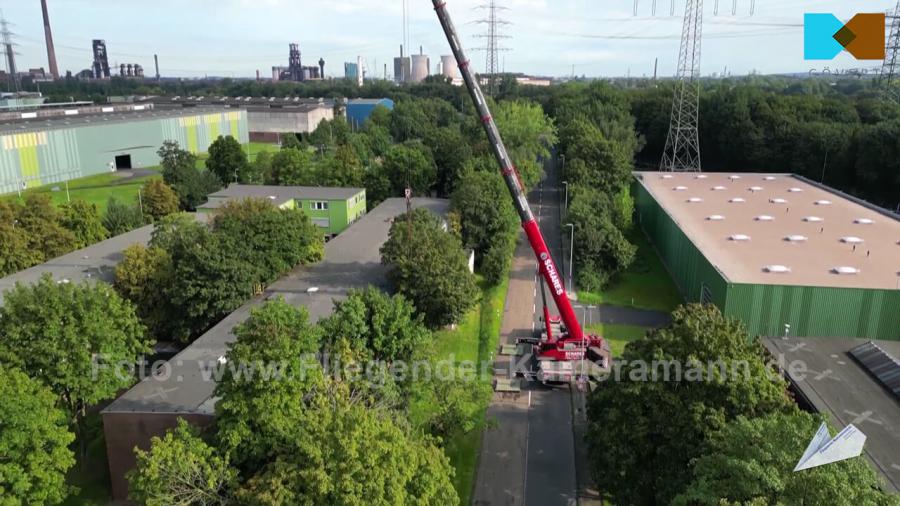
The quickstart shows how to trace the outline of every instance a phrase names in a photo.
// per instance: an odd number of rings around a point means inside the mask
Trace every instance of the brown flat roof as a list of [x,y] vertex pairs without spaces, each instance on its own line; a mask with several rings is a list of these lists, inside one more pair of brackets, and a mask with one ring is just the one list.
[[[636,172],[636,177],[701,252],[729,282],[737,283],[887,289],[900,289],[900,220],[884,211],[858,203],[829,189],[789,174]],[[856,272],[839,274],[836,269]]]

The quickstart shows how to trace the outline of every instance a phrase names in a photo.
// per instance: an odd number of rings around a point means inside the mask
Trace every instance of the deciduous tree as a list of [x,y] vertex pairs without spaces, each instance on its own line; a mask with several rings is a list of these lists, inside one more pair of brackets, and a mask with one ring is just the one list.
[[34,193],[28,195],[23,206],[19,207],[15,221],[16,226],[24,229],[29,242],[29,249],[41,254],[40,262],[52,259],[74,250],[78,240],[73,233],[61,225],[62,217],[60,211],[53,205],[49,196],[42,193]]
[[74,200],[61,206],[61,225],[73,233],[75,240],[74,248],[79,249],[99,242],[107,238],[108,232],[104,227],[97,208],[95,204],[79,200]]
[[71,491],[66,482],[66,473],[76,463],[69,446],[75,438],[68,429],[68,418],[64,412],[56,407],[57,397],[45,386],[13,368],[0,366],[0,458],[0,505],[35,504],[53,505],[62,502]]
[[144,225],[144,217],[138,204],[128,204],[120,202],[114,197],[110,197],[107,206],[106,213],[103,218],[102,224],[111,237],[123,234],[140,227]]
[[116,266],[114,284],[114,288],[124,298],[132,302],[138,314],[152,336],[161,339],[168,338],[170,330],[170,318],[179,311],[171,303],[167,293],[172,283],[174,274],[171,259],[166,251],[158,247],[146,247],[137,243],[123,250],[123,260]]
[[144,184],[142,188],[141,193],[143,212],[147,221],[154,221],[170,214],[176,213],[180,210],[179,205],[179,198],[177,193],[163,181],[159,179],[151,179]]
[[392,146],[387,153],[382,169],[383,172],[391,182],[393,194],[402,195],[404,190],[408,185],[416,195],[425,196],[430,194],[436,183],[436,169],[431,155],[428,149],[419,141],[413,141]]
[[219,136],[208,148],[208,157],[205,163],[208,170],[215,175],[224,184],[235,182],[249,183],[249,165],[246,154],[241,145],[233,136]]

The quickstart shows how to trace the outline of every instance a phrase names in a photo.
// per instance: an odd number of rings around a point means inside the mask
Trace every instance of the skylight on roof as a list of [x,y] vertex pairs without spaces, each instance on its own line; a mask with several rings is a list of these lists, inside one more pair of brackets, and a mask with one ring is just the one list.
[[752,186],[747,189],[752,192],[762,191],[763,189],[762,187],[758,186]]
[[677,186],[673,188],[673,190],[678,191],[686,191],[688,188],[685,186]]
[[700,174],[700,175],[695,176],[695,179],[701,180],[703,179],[707,179],[708,177],[708,176],[704,174]]
[[793,187],[788,189],[788,191],[792,193],[799,193],[805,191],[801,188],[795,187]]
[[858,237],[852,236],[846,236],[841,238],[841,242],[849,244],[859,244],[864,242],[864,240]]
[[874,224],[874,221],[870,219],[866,218],[859,218],[855,220],[854,221],[855,224],[869,225]]
[[788,273],[792,271],[789,267],[782,265],[768,265],[763,269],[767,272],[772,273]]
[[824,220],[823,218],[816,216],[808,216],[803,218],[803,221],[807,222],[816,223],[823,222]]
[[782,198],[773,198],[769,200],[770,203],[777,204],[784,204],[788,201]]
[[728,189],[724,186],[718,185],[720,186],[716,186],[712,187],[712,190],[715,191],[722,191]]
[[746,200],[742,198],[733,198],[728,201],[731,203],[741,203],[746,202]]
[[690,203],[698,203],[703,202],[703,199],[698,197],[694,197],[687,199],[687,202]]
[[793,243],[804,242],[808,241],[808,237],[801,235],[789,235],[785,237],[785,241]]
[[854,275],[860,273],[860,271],[858,268],[847,266],[839,266],[833,268],[832,271],[834,274],[843,275]]
[[765,222],[774,221],[774,217],[773,217],[769,215],[760,215],[756,217],[755,216],[755,221]]
[[733,241],[740,242],[750,241],[751,237],[749,235],[741,234],[734,234],[729,237],[729,240]]
[[674,177],[673,175],[669,174],[665,174],[660,177],[663,179],[673,179]]
[[725,217],[721,215],[711,215],[706,218],[707,221],[721,221],[725,220]]
[[736,180],[741,179],[741,176],[737,175],[732,175],[728,177],[730,178],[728,179],[732,180]]
[[820,206],[831,205],[832,203],[832,202],[828,200],[819,200],[815,202],[815,205],[822,205]]
[[766,181],[773,181],[777,179],[776,177],[772,176],[765,176],[763,179]]

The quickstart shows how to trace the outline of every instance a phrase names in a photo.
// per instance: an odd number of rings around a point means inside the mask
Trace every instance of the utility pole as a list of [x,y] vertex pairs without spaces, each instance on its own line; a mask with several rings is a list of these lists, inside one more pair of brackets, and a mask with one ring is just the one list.
[[486,33],[475,36],[486,40],[485,46],[479,49],[486,52],[486,61],[485,74],[488,78],[488,94],[493,97],[496,92],[496,85],[497,77],[501,70],[501,62],[499,56],[500,51],[507,51],[510,49],[501,47],[500,42],[501,39],[509,39],[510,37],[501,33],[501,28],[511,24],[511,23],[503,19],[498,15],[498,11],[508,10],[508,8],[498,5],[497,0],[490,0],[488,4],[482,5],[475,8],[487,10],[487,17],[477,21],[477,23],[486,25]]
[[660,171],[702,171],[701,163],[698,131],[700,82],[699,67],[701,55],[702,17],[703,0],[686,0],[683,28],[670,124],[667,140],[660,166]]
[[15,60],[15,53],[13,48],[12,35],[8,27],[8,23],[5,18],[0,13],[0,36],[2,36],[2,42],[5,50],[7,67],[10,81],[8,90],[17,92],[21,91]]
[[564,225],[571,228],[570,250],[569,269],[569,290],[574,294],[573,275],[573,271],[574,267],[573,262],[574,240],[574,227],[575,225],[571,223],[568,223]]

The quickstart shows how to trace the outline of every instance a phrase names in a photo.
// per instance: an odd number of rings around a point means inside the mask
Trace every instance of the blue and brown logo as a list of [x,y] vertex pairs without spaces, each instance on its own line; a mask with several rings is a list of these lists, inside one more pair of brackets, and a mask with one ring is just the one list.
[[807,13],[804,17],[804,58],[808,60],[829,60],[834,58],[844,50],[859,60],[883,60],[885,55],[885,25],[886,15],[882,13],[858,13],[845,24],[832,14],[828,13]]

